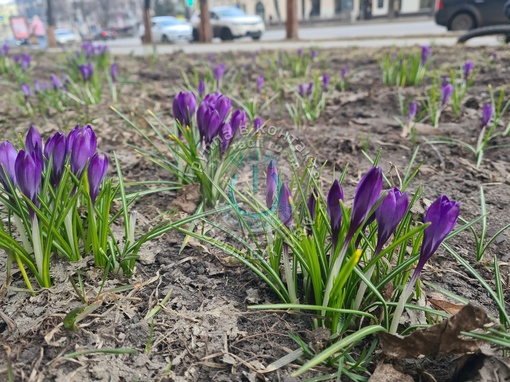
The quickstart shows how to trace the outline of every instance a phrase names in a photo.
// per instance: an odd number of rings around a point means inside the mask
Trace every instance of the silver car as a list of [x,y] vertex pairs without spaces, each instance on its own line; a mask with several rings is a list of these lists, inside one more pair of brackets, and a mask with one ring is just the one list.
[[72,31],[68,29],[56,29],[54,32],[55,37],[57,44],[62,46],[67,45],[79,43],[81,42],[81,37]]
[[[182,41],[192,41],[192,27],[188,22],[180,20],[171,16],[158,16],[150,18],[152,24],[151,28],[152,38],[154,42],[161,42],[166,43]],[[139,31],[139,35],[143,43],[144,27],[142,24]]]

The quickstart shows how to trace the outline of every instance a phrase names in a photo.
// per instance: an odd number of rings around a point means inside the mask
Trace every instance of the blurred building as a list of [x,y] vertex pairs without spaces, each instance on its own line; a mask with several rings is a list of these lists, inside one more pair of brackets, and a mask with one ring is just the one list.
[[[298,6],[298,14],[300,20],[318,19],[335,19],[351,20],[364,19],[374,17],[387,17],[390,10],[390,0],[297,0]],[[286,15],[287,0],[209,0],[210,6],[228,5],[237,6],[252,14],[257,14],[263,18],[266,23],[285,21]],[[416,14],[431,14],[433,7],[433,0],[394,0],[393,9],[398,16],[402,16]]]

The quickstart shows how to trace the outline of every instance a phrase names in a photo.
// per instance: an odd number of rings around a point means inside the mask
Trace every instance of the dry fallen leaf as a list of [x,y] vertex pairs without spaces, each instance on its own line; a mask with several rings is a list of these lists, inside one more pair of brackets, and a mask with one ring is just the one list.
[[391,357],[400,358],[413,358],[421,356],[434,356],[445,355],[464,354],[479,351],[479,346],[475,340],[462,338],[460,332],[469,331],[482,328],[486,325],[492,323],[484,309],[469,304],[462,308],[457,314],[438,324],[422,330],[417,330],[408,336],[403,337],[386,333],[380,335],[382,349],[383,353]]
[[431,298],[427,299],[431,305],[436,309],[438,310],[442,310],[449,314],[454,315],[458,313],[465,305],[455,304],[448,302],[448,301]]
[[189,214],[193,213],[198,205],[200,201],[200,184],[191,184],[183,187],[178,193],[175,198],[170,205],[170,208],[177,208],[182,211]]
[[370,378],[368,382],[413,382],[413,378],[398,371],[390,364],[379,363],[376,368],[374,372]]

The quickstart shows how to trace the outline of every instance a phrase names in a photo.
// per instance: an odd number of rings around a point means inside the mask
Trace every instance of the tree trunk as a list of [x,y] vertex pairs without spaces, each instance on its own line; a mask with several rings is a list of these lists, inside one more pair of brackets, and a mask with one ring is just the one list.
[[144,26],[144,30],[143,43],[147,45],[152,43],[152,37],[151,28],[152,24],[150,18],[150,16],[151,0],[144,0],[143,16]]
[[276,15],[276,21],[280,22],[281,20],[281,15],[279,5],[279,0],[274,0],[274,4]]
[[395,14],[394,7],[395,0],[389,0],[388,9],[388,18],[392,19],[395,18]]
[[298,39],[298,11],[297,0],[287,0],[287,11],[286,34],[286,39]]
[[53,12],[53,5],[52,0],[47,0],[47,16],[48,26],[47,33],[48,43],[48,47],[52,48],[57,47],[57,44],[54,32],[55,28],[55,22]]
[[200,0],[200,28],[199,30],[200,42],[207,43],[212,42],[212,33],[209,15],[209,11],[208,4],[207,0]]

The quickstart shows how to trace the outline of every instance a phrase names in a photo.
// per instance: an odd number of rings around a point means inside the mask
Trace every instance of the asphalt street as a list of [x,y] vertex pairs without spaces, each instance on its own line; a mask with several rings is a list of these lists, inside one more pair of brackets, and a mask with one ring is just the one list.
[[[459,34],[448,33],[444,27],[437,26],[433,20],[417,19],[419,20],[385,21],[378,21],[336,26],[332,25],[316,27],[301,27],[299,33],[300,41],[284,41],[285,31],[281,29],[266,31],[260,41],[252,41],[249,37],[229,42],[215,41],[211,44],[186,43],[168,44],[157,44],[153,46],[142,46],[139,38],[131,38],[119,39],[107,42],[112,52],[118,54],[132,54],[141,55],[153,53],[171,53],[177,51],[182,51],[186,53],[209,53],[240,50],[248,51],[280,49],[294,49],[311,46],[327,48],[342,47],[363,47],[406,46],[420,44],[454,45]],[[497,37],[485,37],[471,40],[466,45],[498,45],[502,43]]]

